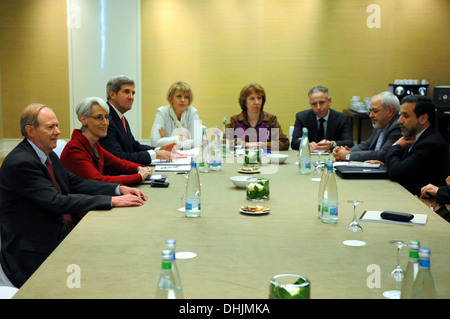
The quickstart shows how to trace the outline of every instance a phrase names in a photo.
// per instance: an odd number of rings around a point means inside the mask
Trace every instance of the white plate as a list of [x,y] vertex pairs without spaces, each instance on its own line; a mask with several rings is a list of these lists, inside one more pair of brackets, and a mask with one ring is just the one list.
[[259,168],[256,170],[248,171],[244,170],[243,171],[241,167],[240,169],[239,167],[238,172],[246,174],[251,174],[260,173],[260,168]]
[[270,213],[270,209],[264,211],[256,212],[247,211],[240,209],[239,210],[240,212],[244,214],[251,215],[261,215],[268,214]]

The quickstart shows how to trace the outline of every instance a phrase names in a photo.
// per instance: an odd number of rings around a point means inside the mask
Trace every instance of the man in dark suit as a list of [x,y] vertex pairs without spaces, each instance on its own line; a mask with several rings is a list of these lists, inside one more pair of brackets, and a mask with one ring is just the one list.
[[308,96],[311,109],[300,112],[296,114],[296,119],[291,144],[291,148],[298,151],[303,127],[307,128],[311,151],[319,150],[324,151],[329,151],[338,146],[353,146],[353,131],[348,116],[340,112],[330,109],[331,103],[331,99],[328,95],[328,90],[326,87],[316,86],[309,91]]
[[147,196],[141,191],[135,188],[91,180],[85,180],[74,175],[64,168],[56,154],[52,151],[56,146],[57,138],[60,133],[55,113],[47,106],[40,104],[30,104],[23,112],[20,120],[21,132],[25,138],[5,158],[0,169],[0,224],[1,242],[0,263],[6,275],[15,287],[20,287],[25,282],[67,235],[67,231],[64,214],[79,214],[91,210],[108,210],[115,206],[142,206]]
[[176,143],[169,143],[163,146],[159,149],[148,145],[142,144],[135,140],[127,120],[124,115],[127,111],[131,110],[134,100],[135,88],[134,80],[126,76],[116,76],[107,83],[107,104],[109,105],[111,118],[106,137],[101,138],[99,142],[103,148],[118,157],[133,162],[144,165],[148,165],[157,158],[171,161],[172,157],[171,152]]
[[447,175],[448,163],[448,147],[444,137],[434,128],[435,114],[435,107],[430,98],[418,95],[407,95],[402,100],[399,122],[403,136],[395,142],[386,155],[386,162],[388,171],[388,175],[390,179],[399,183],[414,195],[421,196],[421,189],[424,185],[431,184],[438,186],[444,186]]
[[373,97],[370,102],[369,115],[374,129],[372,134],[369,139],[351,148],[339,146],[333,149],[333,155],[337,161],[356,161],[377,160],[384,163],[386,154],[394,142],[398,140],[402,136],[399,124],[398,123],[400,107],[400,103],[397,97],[393,94],[389,92],[383,92]]

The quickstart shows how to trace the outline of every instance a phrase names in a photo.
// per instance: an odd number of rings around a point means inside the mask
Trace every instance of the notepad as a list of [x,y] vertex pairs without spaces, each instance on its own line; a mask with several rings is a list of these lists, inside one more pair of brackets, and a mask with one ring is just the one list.
[[384,219],[380,216],[382,212],[383,211],[364,211],[360,218],[358,219],[361,221],[376,222],[385,223],[390,223],[406,225],[426,225],[427,218],[427,214],[411,214],[415,216],[414,217],[411,221],[407,222],[404,222]]
[[155,172],[175,172],[186,171],[190,171],[191,166],[189,165],[156,165],[154,169]]

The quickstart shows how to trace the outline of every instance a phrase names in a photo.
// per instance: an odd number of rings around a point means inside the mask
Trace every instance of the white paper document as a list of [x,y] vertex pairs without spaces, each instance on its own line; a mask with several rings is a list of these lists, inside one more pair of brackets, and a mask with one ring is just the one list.
[[361,221],[377,222],[386,223],[392,223],[406,225],[425,225],[427,220],[427,215],[425,214],[411,214],[415,217],[412,220],[407,222],[390,220],[384,219],[380,216],[382,212],[383,211],[364,211],[364,212],[359,219]]

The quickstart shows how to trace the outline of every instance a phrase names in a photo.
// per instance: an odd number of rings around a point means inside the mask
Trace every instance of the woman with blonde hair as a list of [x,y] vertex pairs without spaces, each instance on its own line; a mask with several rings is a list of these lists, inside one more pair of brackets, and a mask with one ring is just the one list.
[[201,138],[201,127],[199,118],[196,109],[191,105],[193,100],[193,94],[189,85],[181,80],[172,84],[167,93],[167,99],[170,105],[166,106],[162,106],[157,109],[155,118],[151,132],[151,145],[158,147],[171,142],[176,142],[179,149],[190,149],[194,147],[194,140]]

